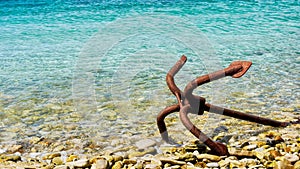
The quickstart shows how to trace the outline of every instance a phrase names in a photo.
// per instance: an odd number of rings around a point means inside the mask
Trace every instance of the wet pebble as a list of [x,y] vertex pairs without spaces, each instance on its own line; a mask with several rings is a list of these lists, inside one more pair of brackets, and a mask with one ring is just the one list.
[[143,150],[144,150],[157,144],[156,143],[154,140],[150,139],[143,139],[145,140],[141,140],[135,143],[135,145],[136,145],[138,149]]
[[13,161],[14,162],[21,161],[21,156],[17,155],[0,155],[0,159],[3,161]]
[[14,153],[20,151],[21,151],[21,150],[23,146],[21,145],[12,145],[12,146],[8,148],[8,151],[12,153]]

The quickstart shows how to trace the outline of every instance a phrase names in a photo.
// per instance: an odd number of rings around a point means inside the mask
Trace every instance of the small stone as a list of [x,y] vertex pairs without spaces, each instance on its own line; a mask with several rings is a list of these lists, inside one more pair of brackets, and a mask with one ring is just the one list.
[[90,160],[84,159],[80,160],[71,162],[67,162],[66,165],[70,167],[81,168],[90,167],[91,165],[89,161]]
[[207,167],[214,168],[218,168],[219,166],[220,165],[216,162],[209,162],[211,163],[207,163],[206,166]]
[[207,159],[211,161],[216,162],[220,161],[222,159],[218,156],[209,154],[199,154],[201,155],[197,155],[197,159],[201,160],[202,159]]
[[106,161],[105,157],[99,156],[95,156],[93,157],[89,160],[91,164],[93,164],[97,162],[97,160],[101,159],[105,159]]
[[53,168],[54,169],[69,169],[69,167],[65,165],[60,165]]
[[8,150],[4,149],[1,149],[0,147],[0,154],[2,154],[6,152]]
[[118,161],[123,161],[123,156],[118,155],[114,155],[113,158],[115,162]]
[[248,169],[261,169],[265,168],[262,164],[258,164],[260,165],[248,166]]
[[201,168],[205,168],[206,167],[206,163],[204,162],[197,162],[194,166],[194,167]]
[[277,157],[282,156],[281,153],[275,150],[271,150],[269,151],[270,155],[271,156],[269,156],[271,160],[273,160]]
[[180,156],[179,155],[179,160],[184,160],[188,159],[195,158],[195,155],[192,153],[186,153],[184,154]]
[[252,166],[256,166],[259,162],[259,161],[255,159],[243,158],[245,159],[241,159],[240,162],[241,162],[247,166],[249,167]]
[[246,150],[250,151],[253,150],[257,148],[257,145],[253,144],[249,145],[248,145],[242,148],[245,150]]
[[116,162],[112,167],[112,169],[121,169],[123,167],[123,163],[120,161]]
[[251,141],[257,141],[258,139],[258,137],[257,136],[253,136],[248,139]]
[[52,154],[48,154],[42,157],[43,160],[50,160],[54,158],[55,157],[59,157],[62,155],[59,153],[50,153]]
[[294,112],[296,110],[293,108],[282,108],[281,110],[284,112]]
[[56,147],[53,149],[54,152],[58,152],[64,150],[65,148],[65,146],[64,145],[60,145]]
[[294,165],[294,169],[300,169],[300,161],[297,161]]
[[76,155],[70,155],[67,159],[67,160],[65,161],[70,162],[74,161],[80,158]]
[[286,160],[288,159],[283,158],[279,161],[278,161],[274,167],[274,169],[292,169],[295,168],[291,165],[290,161]]
[[251,151],[243,150],[232,148],[229,149],[229,154],[233,155],[231,156],[244,157],[251,157],[255,156],[255,152]]
[[91,169],[107,169],[108,167],[108,161],[107,161],[104,159],[100,159],[98,160],[93,164],[92,165]]
[[186,163],[186,162],[174,160],[175,159],[165,158],[160,158],[160,161],[163,163],[168,163],[172,165],[185,165]]
[[262,160],[263,158],[264,160],[265,154],[264,152],[256,151],[255,150],[255,155],[258,159]]
[[136,160],[128,159],[124,159],[123,162],[123,164],[128,164],[126,165],[131,164],[136,164],[138,162]]
[[257,143],[256,141],[256,145],[259,147],[263,147],[262,146],[266,145],[266,142],[262,141],[258,141]]
[[144,162],[140,161],[135,165],[135,169],[143,169],[144,168],[143,163]]
[[149,163],[151,164],[146,164],[145,167],[147,169],[161,169],[160,165]]
[[34,144],[36,144],[42,140],[42,138],[34,136],[29,140],[29,143]]
[[144,156],[144,155],[148,153],[146,152],[141,152],[137,151],[135,152],[131,152],[128,156],[129,160],[131,158]]
[[2,158],[0,159],[3,159],[3,161],[11,161],[16,162],[21,160],[21,156],[15,155],[5,155],[0,157]]
[[265,135],[265,136],[271,138],[277,136],[279,134],[275,131],[270,131],[266,134]]
[[54,163],[56,165],[62,165],[63,163],[62,159],[60,158],[62,157],[55,157],[52,159],[52,163]]
[[268,168],[273,168],[277,165],[276,162],[277,161],[268,161],[263,164]]
[[231,161],[226,160],[222,160],[218,162],[219,166],[223,168],[227,168],[229,166],[230,162]]
[[244,164],[239,161],[235,160],[231,160],[230,163],[229,167],[232,168],[241,168],[245,167],[245,164]]
[[298,156],[294,154],[286,153],[284,156],[284,158],[288,160],[289,162],[293,163],[299,160],[299,157]]
[[[290,153],[292,150],[292,148],[290,147],[284,146],[283,148],[284,152]],[[295,152],[297,151],[292,151]],[[295,150],[294,148],[293,150]]]
[[21,150],[23,146],[21,145],[14,145],[8,148],[8,150],[9,152],[14,153],[20,151],[21,151]]
[[274,142],[275,140],[276,144],[283,142],[284,142],[284,139],[280,136],[279,135],[274,137]]
[[162,162],[158,159],[154,158],[151,159],[151,164],[154,164],[158,166],[162,166]]

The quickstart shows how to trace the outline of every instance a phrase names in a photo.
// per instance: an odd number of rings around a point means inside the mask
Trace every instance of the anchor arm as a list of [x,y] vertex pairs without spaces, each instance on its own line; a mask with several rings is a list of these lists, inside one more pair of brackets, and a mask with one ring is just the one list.
[[187,61],[187,57],[183,55],[181,57],[169,71],[167,74],[166,79],[167,85],[170,91],[175,95],[177,99],[179,104],[167,107],[158,114],[157,119],[157,123],[162,139],[166,141],[167,142],[169,142],[169,139],[167,129],[164,120],[166,117],[168,115],[172,113],[177,112],[180,110],[181,99],[182,91],[178,88],[176,84],[175,85],[174,77],[182,67],[185,63]]
[[201,76],[188,83],[184,90],[184,95],[186,96],[191,95],[193,90],[199,86],[212,81],[217,80],[224,77],[228,76],[232,76],[234,78],[238,78],[244,75],[250,67],[252,64],[252,62],[248,61],[234,61],[226,68],[209,74]]
[[289,125],[291,123],[286,122],[282,122],[274,120],[261,117],[244,113],[237,111],[224,108],[209,104],[210,103],[206,103],[205,106],[204,110],[210,112],[223,115],[232,117],[244,120],[261,124],[265,125],[269,125],[275,127],[285,127]]
[[169,142],[169,139],[167,130],[166,126],[164,122],[165,117],[170,114],[174,112],[178,112],[180,109],[180,107],[178,103],[177,105],[173,105],[165,108],[165,109],[161,111],[157,117],[157,123],[159,130],[160,133],[163,140],[166,140],[164,141]]
[[187,57],[183,55],[182,56],[176,63],[169,71],[167,74],[166,79],[167,84],[171,92],[176,96],[181,96],[181,91],[177,86],[174,81],[174,77],[182,67],[185,63],[187,61]]
[[224,155],[229,155],[226,145],[223,144],[218,142],[215,142],[207,136],[199,129],[194,125],[192,123],[187,116],[189,111],[192,109],[190,105],[186,105],[181,108],[179,113],[180,117],[181,120],[185,127],[195,136],[201,141],[209,147],[214,154],[223,156]]

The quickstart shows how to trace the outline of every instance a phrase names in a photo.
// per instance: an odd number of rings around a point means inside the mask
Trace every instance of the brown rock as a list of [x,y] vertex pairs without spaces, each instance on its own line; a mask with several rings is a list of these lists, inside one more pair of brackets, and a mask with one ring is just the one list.
[[269,157],[272,161],[273,160],[277,157],[281,156],[283,155],[279,152],[275,150],[271,150],[269,151],[270,155]]
[[277,143],[279,143],[284,142],[283,138],[280,136],[278,135],[274,137],[274,141]]

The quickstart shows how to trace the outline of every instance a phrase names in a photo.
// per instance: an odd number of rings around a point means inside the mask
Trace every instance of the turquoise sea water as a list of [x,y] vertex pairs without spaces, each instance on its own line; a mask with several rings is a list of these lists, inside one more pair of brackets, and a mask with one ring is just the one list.
[[242,79],[226,78],[197,89],[196,93],[205,97],[210,102],[227,107],[260,115],[267,115],[271,112],[279,112],[279,118],[288,115],[299,115],[300,77],[300,1],[203,1],[199,2],[182,0],[170,1],[121,1],[0,1],[0,127],[2,140],[16,139],[36,135],[42,135],[56,129],[60,131],[66,128],[57,129],[59,125],[79,124],[82,128],[96,127],[96,131],[105,135],[119,135],[127,132],[144,134],[138,129],[141,125],[148,135],[158,134],[154,119],[158,112],[166,106],[175,103],[175,99],[168,90],[164,80],[167,72],[183,53],[189,60],[177,77],[177,83],[183,89],[187,82],[198,76],[226,67],[234,60],[249,60],[253,62],[252,67]]

